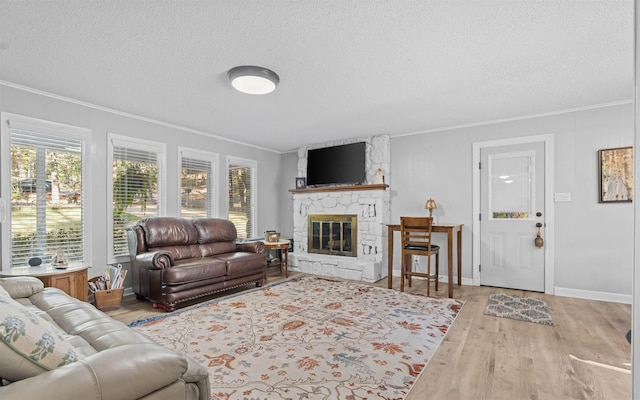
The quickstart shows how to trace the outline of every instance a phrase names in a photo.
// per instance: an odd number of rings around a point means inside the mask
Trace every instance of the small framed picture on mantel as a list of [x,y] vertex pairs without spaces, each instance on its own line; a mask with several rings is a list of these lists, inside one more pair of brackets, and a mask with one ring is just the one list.
[[306,188],[306,178],[304,177],[296,177],[295,185],[296,189],[302,189]]

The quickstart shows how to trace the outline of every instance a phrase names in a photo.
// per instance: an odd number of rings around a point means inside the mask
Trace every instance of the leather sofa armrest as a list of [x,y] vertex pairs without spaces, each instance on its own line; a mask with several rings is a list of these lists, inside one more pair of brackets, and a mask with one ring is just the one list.
[[241,252],[247,252],[260,254],[264,254],[265,252],[265,247],[263,242],[259,241],[254,241],[256,242],[237,243],[236,246],[236,251]]
[[183,380],[188,383],[195,383],[198,387],[200,394],[200,399],[210,400],[211,396],[211,388],[210,386],[208,370],[190,357],[186,357],[188,362],[188,366],[187,370],[183,375]]
[[[139,344],[121,346],[96,353],[81,360],[30,378],[14,382],[4,387],[0,387],[0,398],[7,400],[48,398],[53,399],[115,400],[138,399],[155,392],[179,380],[189,382],[185,376],[190,366],[187,358],[175,352],[154,344]],[[199,376],[191,372],[191,382],[198,382],[194,378],[204,380],[203,384],[209,386],[205,368],[200,367],[204,370]],[[208,391],[200,391],[200,399],[209,399]]]
[[0,284],[9,294],[13,299],[30,297],[32,295],[41,292],[44,288],[44,283],[37,278],[26,276],[19,276],[21,277],[0,278]]
[[139,266],[147,269],[154,270],[162,269],[171,267],[173,264],[173,259],[169,251],[163,250],[158,251],[136,254],[135,259]]

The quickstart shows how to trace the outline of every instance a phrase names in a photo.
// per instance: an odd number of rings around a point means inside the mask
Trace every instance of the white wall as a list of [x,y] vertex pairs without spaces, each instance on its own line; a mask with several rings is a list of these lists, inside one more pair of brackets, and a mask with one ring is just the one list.
[[282,195],[280,203],[280,224],[279,228],[283,238],[293,238],[294,224],[293,211],[293,194],[288,191],[295,188],[295,178],[297,177],[298,161],[298,155],[297,151],[282,154],[281,193]]
[[[571,203],[555,203],[555,293],[584,297],[631,302],[633,255],[633,207],[632,203],[598,204],[598,183],[597,150],[632,145],[634,136],[633,104],[620,105],[528,119],[400,137],[391,137],[391,221],[398,221],[402,215],[426,215],[425,200],[432,196],[439,206],[433,213],[439,223],[463,223],[463,278],[469,283],[472,277],[472,164],[472,145],[475,142],[531,135],[553,134],[555,143],[555,192],[571,192]],[[399,249],[394,249],[394,267],[399,268]],[[446,247],[446,240],[438,238],[438,244]]]
[[92,191],[94,203],[92,222],[87,228],[92,231],[93,243],[89,244],[92,255],[90,276],[100,275],[107,263],[113,262],[106,244],[109,233],[106,211],[110,206],[107,202],[107,183],[111,176],[111,167],[106,165],[107,155],[107,133],[113,133],[166,143],[167,147],[167,180],[168,188],[167,215],[178,215],[180,203],[178,184],[180,169],[178,162],[178,146],[219,153],[219,193],[217,199],[219,203],[219,215],[223,218],[227,216],[226,156],[230,155],[255,160],[258,166],[258,187],[257,232],[260,236],[266,230],[279,225],[280,217],[280,193],[282,166],[280,154],[216,138],[188,130],[157,123],[88,106],[75,101],[69,101],[0,84],[0,111],[12,113],[87,128],[92,131],[92,139],[88,146],[92,167],[92,176],[86,179],[87,189]]
[[[426,215],[425,202],[430,196],[437,200],[439,208],[433,213],[439,223],[463,223],[463,282],[470,283],[472,279],[472,144],[476,142],[534,135],[553,134],[555,143],[555,192],[571,193],[571,202],[555,203],[555,276],[554,289],[556,293],[580,297],[627,302],[631,302],[634,237],[633,203],[598,204],[598,180],[597,153],[599,149],[628,146],[634,143],[634,108],[632,104],[613,106],[485,125],[412,135],[391,137],[391,221],[398,221],[401,215]],[[292,195],[286,191],[294,186],[290,172],[282,188],[281,212],[284,217],[292,205]],[[283,172],[297,168],[297,154],[291,153],[283,157]],[[282,232],[293,231],[292,220],[281,219]],[[400,248],[394,248],[394,266],[398,275]],[[437,244],[447,247],[445,239],[436,238]]]
[[[622,105],[494,124],[391,138],[391,221],[399,220],[400,215],[425,215],[424,204],[428,196],[437,199],[439,207],[434,213],[438,221],[463,223],[463,278],[471,280],[472,142],[541,134],[553,134],[555,142],[555,192],[571,192],[572,202],[555,204],[555,287],[577,295],[606,294],[631,295],[633,256],[633,204],[598,204],[597,149],[632,145],[634,136],[633,104]],[[91,107],[71,101],[0,85],[0,110],[7,112],[88,128],[92,131],[92,141],[89,147],[94,175],[87,181],[95,202],[90,228],[93,236],[92,251],[94,269],[89,274],[98,275],[110,260],[107,245],[108,226],[105,215],[107,207],[107,181],[110,177],[110,171],[106,164],[107,132],[166,142],[168,154],[168,184],[175,189],[168,200],[168,215],[175,215],[179,203],[177,188],[178,177],[177,146],[183,146],[216,152],[220,157],[220,216],[226,216],[225,158],[229,155],[258,160],[258,234],[268,229],[277,229],[287,238],[293,231],[291,190],[297,171],[297,153],[279,154],[136,118]],[[393,265],[400,265],[398,257]]]

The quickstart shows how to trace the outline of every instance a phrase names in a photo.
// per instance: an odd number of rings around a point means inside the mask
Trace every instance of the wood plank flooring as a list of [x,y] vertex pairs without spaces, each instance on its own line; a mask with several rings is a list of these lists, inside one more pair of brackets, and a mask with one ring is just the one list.
[[[621,304],[553,296],[537,293],[488,287],[454,286],[454,296],[466,302],[455,322],[437,351],[416,382],[406,400],[545,400],[582,399],[622,400],[631,399],[630,346],[625,337],[631,325],[631,306]],[[543,298],[549,306],[555,327],[484,315],[484,311],[490,291]],[[119,308],[107,312],[112,317],[125,323],[164,312],[153,309],[149,302],[138,301],[132,296],[127,296]],[[277,269],[269,268],[269,284],[285,280]],[[412,288],[406,290],[426,293],[425,281],[415,280]],[[446,285],[442,284],[435,296],[446,297]],[[384,279],[373,285],[386,287],[388,281]],[[399,277],[394,279],[394,289],[399,290]],[[229,291],[209,298],[228,296]],[[297,276],[297,272],[290,272],[289,277]]]

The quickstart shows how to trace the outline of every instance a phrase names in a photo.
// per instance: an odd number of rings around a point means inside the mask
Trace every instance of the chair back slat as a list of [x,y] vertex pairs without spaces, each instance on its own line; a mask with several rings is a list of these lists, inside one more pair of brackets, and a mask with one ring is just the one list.
[[401,217],[401,236],[403,248],[416,246],[429,248],[431,244],[432,225],[433,219],[432,217]]
[[[402,260],[400,286],[400,290],[404,292],[404,286],[405,280],[408,280],[409,286],[411,286],[411,277],[416,277],[427,278],[427,296],[430,296],[430,281],[435,279],[435,287],[438,291],[439,247],[431,244],[431,240],[433,217],[401,217]],[[426,272],[414,271],[412,257],[414,256],[427,256],[427,261]],[[433,253],[436,257],[436,271],[435,275],[431,275],[431,256]]]

